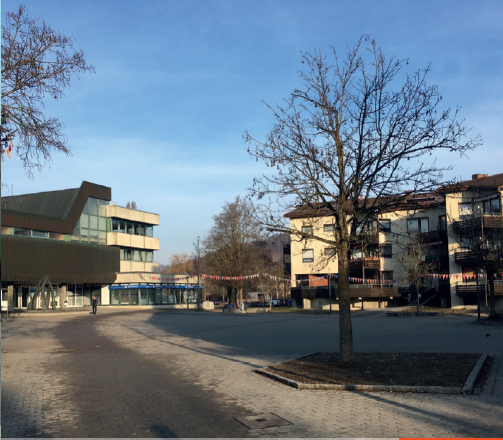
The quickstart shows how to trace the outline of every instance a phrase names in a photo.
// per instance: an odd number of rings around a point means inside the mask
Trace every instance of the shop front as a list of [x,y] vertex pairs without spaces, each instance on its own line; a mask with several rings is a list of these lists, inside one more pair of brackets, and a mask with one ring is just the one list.
[[198,300],[198,294],[201,295],[202,290],[202,286],[192,285],[166,284],[128,284],[124,285],[111,285],[108,287],[109,291],[109,305],[119,306],[120,305],[139,306],[143,305],[158,306],[166,306],[193,305],[197,304]]

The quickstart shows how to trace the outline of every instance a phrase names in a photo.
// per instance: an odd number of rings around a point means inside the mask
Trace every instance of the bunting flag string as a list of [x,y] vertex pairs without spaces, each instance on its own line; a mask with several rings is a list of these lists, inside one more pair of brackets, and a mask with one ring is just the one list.
[[175,278],[163,276],[158,277],[154,276],[150,276],[150,275],[146,276],[142,273],[136,272],[140,276],[142,280],[147,281],[158,281],[163,283],[174,282],[187,282],[192,275],[188,275],[181,277],[175,277]]
[[[210,280],[219,281],[245,281],[259,278],[263,276],[279,282],[291,282],[291,280],[264,273],[251,274],[253,275],[229,277],[219,276],[215,275],[199,274],[199,277]],[[180,277],[173,277],[161,276],[157,277],[148,275],[146,280],[144,273],[136,273],[145,281],[172,282],[187,282],[191,278],[197,277],[197,274],[190,274]],[[422,274],[420,277],[441,280],[458,279],[462,277],[463,281],[468,281],[477,279],[475,275],[463,275],[457,274],[453,275],[447,274]],[[363,284],[380,284],[380,279],[370,279],[353,277],[349,277],[349,281],[352,283]],[[331,278],[336,280],[339,278],[337,273],[319,276],[313,276],[309,279],[313,281]],[[394,284],[399,283],[404,284],[405,280],[383,280],[382,284]],[[479,278],[486,278],[487,274],[478,274]],[[501,277],[503,277],[503,273],[500,273]],[[497,277],[497,272],[494,277]]]

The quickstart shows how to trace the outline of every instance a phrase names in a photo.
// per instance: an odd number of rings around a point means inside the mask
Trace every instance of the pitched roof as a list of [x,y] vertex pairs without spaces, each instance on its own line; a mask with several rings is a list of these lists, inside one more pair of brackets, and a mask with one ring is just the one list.
[[[399,195],[395,197],[384,197],[378,200],[374,198],[367,199],[367,206],[378,208],[380,204],[383,212],[417,209],[421,209],[427,207],[437,206],[441,204],[445,201],[444,197],[435,192],[423,193],[416,193],[408,192],[404,195]],[[312,216],[319,217],[332,215],[332,211],[327,206],[320,203],[315,203],[310,206],[306,204],[297,206],[297,207],[283,216],[286,218],[304,218]],[[351,201],[347,201],[347,212],[352,211],[353,206]],[[337,203],[332,201],[332,206],[335,207]],[[359,203],[363,203],[363,199]]]
[[477,174],[472,176],[472,179],[464,181],[459,182],[451,185],[447,185],[438,189],[443,192],[451,192],[470,189],[481,188],[492,188],[497,189],[503,186],[503,173],[488,176],[483,174]]
[[89,196],[110,201],[111,197],[111,188],[84,181],[79,188],[37,193],[6,197],[2,197],[1,224],[6,226],[68,234],[72,234]]

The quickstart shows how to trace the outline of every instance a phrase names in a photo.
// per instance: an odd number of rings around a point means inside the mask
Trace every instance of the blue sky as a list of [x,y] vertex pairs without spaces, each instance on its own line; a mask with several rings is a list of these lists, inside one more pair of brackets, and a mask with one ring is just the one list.
[[[289,96],[294,87],[300,86],[301,51],[328,50],[330,45],[342,52],[363,34],[370,34],[387,54],[409,59],[411,71],[431,64],[429,83],[438,85],[446,105],[462,107],[461,115],[474,132],[483,134],[484,145],[465,158],[454,156],[440,158],[456,166],[449,177],[469,178],[474,173],[503,173],[502,123],[503,95],[503,1],[410,1],[266,0],[147,0],[143,2],[124,0],[25,0],[30,16],[38,16],[63,34],[75,36],[75,47],[84,51],[87,61],[96,66],[96,74],[86,74],[73,82],[64,99],[47,103],[47,112],[61,119],[73,156],[58,154],[30,181],[15,157],[2,161],[2,181],[17,194],[77,187],[85,180],[112,187],[112,200],[123,206],[134,199],[141,210],[159,213],[161,223],[154,234],[161,239],[161,250],[156,252],[155,261],[166,264],[173,253],[190,252],[197,236],[205,237],[224,203],[246,193],[254,178],[265,171],[264,166],[248,156],[242,135],[245,130],[262,140],[273,125],[273,119],[262,101],[274,104]],[[2,0],[2,14],[17,9],[19,2]]]

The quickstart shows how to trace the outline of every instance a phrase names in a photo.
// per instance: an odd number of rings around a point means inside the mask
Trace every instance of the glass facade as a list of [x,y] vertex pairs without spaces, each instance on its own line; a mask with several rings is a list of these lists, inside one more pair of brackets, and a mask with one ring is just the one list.
[[110,289],[110,305],[162,305],[193,304],[197,303],[197,289],[157,288],[136,288],[132,289]]
[[112,232],[127,233],[125,234],[153,237],[153,226],[148,224],[142,223],[121,219],[115,218],[111,218],[109,225],[109,231]]
[[149,263],[153,262],[153,251],[136,249],[134,248],[120,248],[120,260],[125,261],[130,261],[145,262]]
[[91,243],[95,244],[106,245],[107,241],[106,233],[107,231],[106,207],[108,201],[91,197],[89,197],[79,220],[72,234],[71,240],[84,243]]
[[101,285],[85,284],[68,284],[67,289],[67,307],[75,307],[90,306],[93,295],[98,299],[98,305],[102,304],[101,303]]

